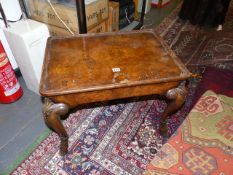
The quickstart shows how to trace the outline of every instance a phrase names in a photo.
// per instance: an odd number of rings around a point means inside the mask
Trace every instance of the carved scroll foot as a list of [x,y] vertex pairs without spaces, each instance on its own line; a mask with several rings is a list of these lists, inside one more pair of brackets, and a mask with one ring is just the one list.
[[168,90],[166,94],[166,98],[169,100],[171,100],[161,117],[160,128],[160,134],[164,136],[168,136],[167,120],[169,116],[170,115],[178,110],[184,103],[186,98],[187,92],[186,85],[185,87],[186,82],[185,81],[181,83],[177,88]]
[[60,116],[62,116],[69,112],[69,107],[66,105],[62,103],[55,104],[50,100],[47,98],[45,98],[45,100],[43,108],[43,112],[45,123],[46,123],[48,127],[55,131],[58,135],[60,139],[61,143],[60,144],[60,155],[65,155],[68,151],[68,135],[61,121]]

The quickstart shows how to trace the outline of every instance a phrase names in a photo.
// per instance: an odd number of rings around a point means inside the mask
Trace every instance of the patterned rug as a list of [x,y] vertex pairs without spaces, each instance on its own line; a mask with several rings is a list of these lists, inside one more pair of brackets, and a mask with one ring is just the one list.
[[[68,119],[63,122],[70,136],[69,143],[70,146],[69,153],[63,157],[59,156],[58,138],[56,134],[51,133],[22,163],[11,173],[15,175],[22,174],[40,175],[38,174],[86,174],[90,175],[95,174],[114,174],[118,175],[123,174],[133,174],[138,175],[142,173],[152,158],[150,151],[153,153],[162,145],[162,138],[157,134],[153,134],[151,138],[152,131],[148,127],[147,129],[140,141],[143,143],[150,139],[154,139],[153,146],[154,150],[144,150],[144,152],[135,152],[130,148],[130,144],[134,139],[136,134],[144,120],[153,121],[153,125],[157,127],[159,124],[160,115],[166,106],[166,101],[154,99],[140,101],[123,103],[106,106],[102,106],[79,110],[75,113],[71,114]],[[173,133],[185,117],[186,116],[188,107],[191,102],[189,99],[184,107],[169,120],[169,133]]]
[[233,126],[233,98],[215,93],[212,91],[206,91],[201,97],[182,124],[169,140],[156,155],[148,166],[144,175],[164,174],[168,175],[232,175],[233,169]]
[[218,67],[222,69],[227,69],[231,70],[233,67],[233,6],[233,2],[232,0],[226,17],[224,26],[222,31],[217,31],[213,28],[203,28],[196,26],[192,25],[187,21],[183,21],[178,17],[178,13],[180,9],[181,3],[177,9],[175,9],[168,17],[167,16],[155,30],[168,44],[176,54],[180,58],[190,71],[195,72],[202,72],[206,66],[213,66]]
[[193,105],[190,106],[193,106],[198,101],[202,94],[208,90],[211,90],[218,94],[223,94],[230,97],[233,97],[233,71],[220,69],[218,68],[212,67],[208,67],[206,68],[201,80],[198,84],[198,86],[194,94],[193,101],[192,99]]
[[[203,75],[203,74],[207,68],[210,73],[212,69],[212,73],[205,76],[204,84],[203,88],[208,87],[209,80],[216,79],[215,77],[219,75],[218,72],[222,75],[222,69],[226,69],[233,70],[233,5],[233,0],[231,2],[224,26],[224,30],[220,32],[215,31],[215,29],[206,28],[202,28],[195,26],[183,21],[178,18],[178,13],[180,9],[181,4],[167,17],[161,23],[155,30],[168,44],[173,50],[176,54],[187,67],[190,71],[199,75]],[[136,152],[143,154],[148,153],[152,158],[157,152],[154,145],[153,139],[144,140],[144,135],[149,133],[151,138],[156,134],[156,129],[153,119],[145,118],[145,122],[140,126],[139,130],[135,136],[134,140],[131,142],[129,147]],[[198,99],[204,92],[200,93],[201,91],[197,88],[199,94],[195,94],[194,97],[195,99],[187,110],[188,112]],[[197,82],[191,81],[190,89],[194,91],[196,90]],[[177,124],[175,128],[177,128],[182,120],[181,121],[173,122]],[[220,75],[217,79],[225,78],[226,74],[221,77]],[[225,84],[222,83],[223,86],[217,88],[223,89]],[[221,70],[215,69],[213,67],[221,68]],[[170,135],[176,130],[171,130]],[[213,68],[208,68],[210,65]],[[225,85],[227,86],[230,84]],[[151,151],[144,151],[149,150]]]

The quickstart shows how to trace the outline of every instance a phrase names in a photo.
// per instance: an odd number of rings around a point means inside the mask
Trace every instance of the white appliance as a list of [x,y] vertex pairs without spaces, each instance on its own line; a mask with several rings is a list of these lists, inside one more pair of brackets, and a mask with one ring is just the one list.
[[49,32],[47,27],[45,24],[29,19],[24,19],[26,20],[21,20],[10,24],[10,27],[3,29],[7,40],[17,63],[28,88],[29,89],[38,94],[39,94],[39,84],[41,75],[41,71],[43,62],[47,39],[49,36]]
[[[17,21],[21,18],[22,14],[22,11],[18,0],[0,0],[0,2],[4,11],[6,17],[8,21]],[[1,13],[0,16],[1,18]]]

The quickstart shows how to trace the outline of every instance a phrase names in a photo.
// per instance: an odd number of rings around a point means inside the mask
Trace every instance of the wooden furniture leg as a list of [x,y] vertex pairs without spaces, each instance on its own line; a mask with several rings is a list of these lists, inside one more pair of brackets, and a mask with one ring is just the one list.
[[56,104],[51,101],[50,99],[46,98],[45,99],[43,109],[44,120],[48,127],[55,131],[58,135],[60,139],[60,155],[65,155],[68,151],[68,135],[64,127],[60,118],[60,116],[67,114],[69,110],[69,108],[66,104],[60,103]]
[[169,100],[171,100],[168,105],[161,117],[160,126],[159,131],[160,129],[160,134],[164,136],[168,136],[167,120],[169,116],[170,115],[175,112],[184,104],[186,97],[187,94],[186,83],[184,80],[177,88],[172,89],[168,90],[166,94],[166,98]]

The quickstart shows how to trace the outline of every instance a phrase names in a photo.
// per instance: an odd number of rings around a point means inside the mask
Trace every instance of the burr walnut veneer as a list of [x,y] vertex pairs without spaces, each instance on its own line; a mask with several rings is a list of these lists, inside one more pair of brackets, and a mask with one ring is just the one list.
[[68,152],[68,135],[59,117],[65,115],[70,109],[82,104],[117,99],[142,96],[154,94],[164,94],[171,101],[161,117],[161,124],[160,131],[166,134],[166,120],[168,116],[182,105],[185,99],[186,90],[185,87],[185,81],[191,74],[168,47],[161,38],[156,35],[152,30],[143,30],[139,31],[82,35],[73,37],[53,38],[48,38],[40,85],[40,93],[45,99],[43,111],[46,124],[51,128],[59,135],[61,141],[60,150],[62,155]]

